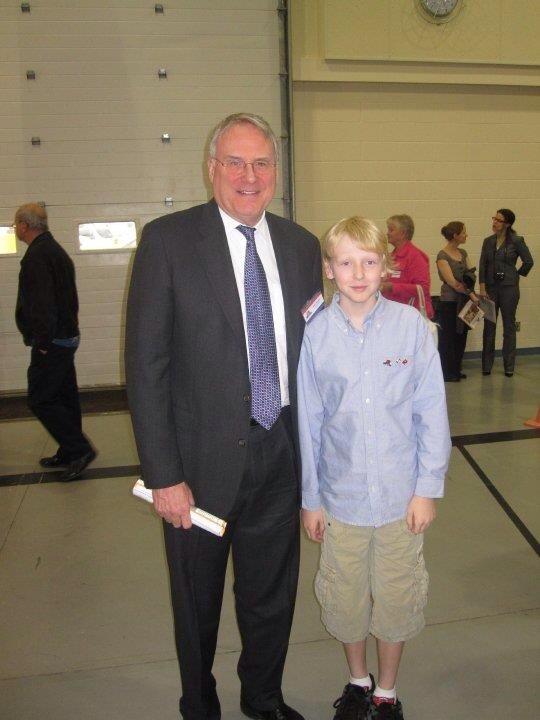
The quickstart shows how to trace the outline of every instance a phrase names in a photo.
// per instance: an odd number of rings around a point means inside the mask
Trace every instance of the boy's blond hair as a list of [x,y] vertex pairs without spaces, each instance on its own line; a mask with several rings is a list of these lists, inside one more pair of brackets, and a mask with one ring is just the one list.
[[338,221],[326,234],[321,243],[323,259],[326,263],[332,259],[336,245],[346,237],[363,250],[376,253],[381,258],[384,272],[392,268],[392,264],[388,248],[388,242],[385,234],[370,220],[361,216],[354,216]]

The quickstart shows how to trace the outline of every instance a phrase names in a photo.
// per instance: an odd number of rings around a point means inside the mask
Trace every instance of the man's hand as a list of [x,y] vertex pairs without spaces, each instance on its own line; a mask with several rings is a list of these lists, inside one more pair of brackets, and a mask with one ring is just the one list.
[[324,533],[325,526],[322,508],[314,511],[303,509],[301,511],[301,521],[309,539],[319,543],[322,542]]
[[415,534],[419,534],[425,531],[436,517],[435,501],[431,498],[426,498],[414,495],[410,502],[407,509],[406,518],[408,529]]
[[154,508],[157,514],[176,528],[188,529],[192,526],[190,515],[190,509],[195,503],[191,490],[185,481],[182,483],[166,488],[152,490]]

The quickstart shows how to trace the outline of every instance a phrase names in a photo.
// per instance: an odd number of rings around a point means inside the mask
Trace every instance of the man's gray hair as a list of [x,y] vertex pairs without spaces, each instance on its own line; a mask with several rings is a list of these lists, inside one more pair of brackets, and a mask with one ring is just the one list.
[[48,230],[48,219],[46,209],[36,203],[29,203],[21,206],[16,212],[15,219],[26,223],[30,229],[42,231]]
[[274,159],[277,163],[279,156],[279,148],[278,141],[272,129],[266,120],[259,115],[248,113],[238,113],[230,115],[221,121],[214,129],[212,133],[209,145],[209,153],[210,157],[215,157],[216,148],[219,138],[228,130],[235,125],[244,124],[251,124],[261,132],[272,144],[274,152]]

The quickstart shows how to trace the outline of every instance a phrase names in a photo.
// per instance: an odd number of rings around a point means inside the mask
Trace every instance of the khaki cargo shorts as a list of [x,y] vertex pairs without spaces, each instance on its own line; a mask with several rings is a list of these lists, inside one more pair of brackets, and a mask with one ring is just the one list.
[[315,580],[315,593],[322,609],[321,618],[328,632],[341,642],[352,643],[365,639],[369,633],[386,642],[406,641],[419,633],[425,625],[423,610],[427,600],[428,578],[423,556],[423,535],[415,535],[408,530],[404,519],[377,528],[356,526],[339,522],[325,512],[325,530],[319,568]]

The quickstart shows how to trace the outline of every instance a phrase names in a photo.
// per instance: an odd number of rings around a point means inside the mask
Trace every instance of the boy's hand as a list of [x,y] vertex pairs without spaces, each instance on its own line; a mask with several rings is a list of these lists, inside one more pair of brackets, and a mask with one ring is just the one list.
[[301,521],[309,539],[320,543],[323,539],[325,524],[322,509],[312,511],[303,509],[301,511]]
[[425,531],[436,517],[435,501],[431,498],[426,498],[415,495],[410,501],[407,509],[406,518],[406,522],[409,530],[415,534],[419,534]]

